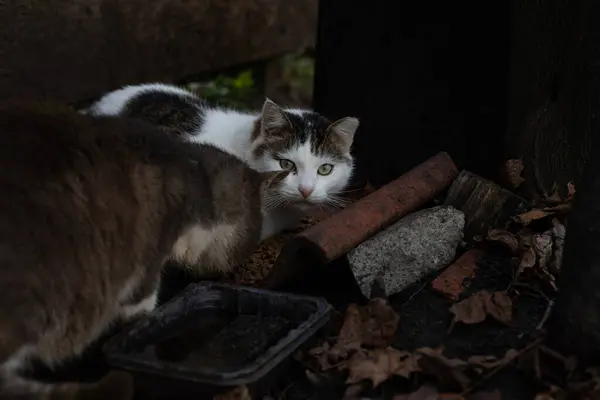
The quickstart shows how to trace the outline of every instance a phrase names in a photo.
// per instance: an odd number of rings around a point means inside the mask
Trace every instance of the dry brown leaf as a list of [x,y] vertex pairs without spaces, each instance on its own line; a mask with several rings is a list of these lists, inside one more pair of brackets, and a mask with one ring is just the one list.
[[567,200],[571,201],[573,198],[576,192],[575,186],[572,182],[568,182],[567,185],[568,195]]
[[398,325],[399,317],[386,300],[381,298],[372,298],[365,307],[359,307],[355,304],[351,304],[348,308],[345,319],[336,343],[329,352],[330,357],[334,359],[341,359],[346,358],[353,351],[359,349],[363,345],[370,347],[377,347],[386,348],[392,341]]
[[395,395],[392,400],[438,400],[439,394],[438,390],[434,387],[427,385],[422,385],[420,388],[413,392],[408,394],[399,395]]
[[245,385],[241,385],[234,388],[226,392],[218,394],[213,397],[213,400],[253,400],[248,389]]
[[543,211],[553,213],[564,213],[569,211],[571,207],[571,203],[563,203],[550,207],[546,207],[542,209]]
[[510,251],[514,254],[517,254],[519,251],[519,241],[516,236],[512,233],[508,231],[501,229],[490,229],[488,232],[487,239],[490,241],[497,242],[503,245]]
[[466,366],[469,364],[465,361],[457,358],[448,358],[443,355],[443,348],[435,348],[423,347],[415,350],[414,354],[418,354],[419,355],[437,359],[441,361],[445,365],[451,368],[457,368]]
[[361,314],[359,308],[356,304],[350,304],[346,312],[346,316],[338,337],[337,341],[333,347],[329,350],[328,355],[335,360],[346,358],[350,351],[360,349],[362,340],[362,325]]
[[389,346],[393,340],[396,331],[398,326],[399,316],[389,304],[387,300],[380,298],[372,298],[367,305],[362,311],[362,344],[366,346],[377,347],[383,348]]
[[529,228],[527,227],[523,227],[517,234],[517,235],[521,249],[525,249],[532,246],[533,242],[533,236],[534,232]]
[[525,226],[529,225],[532,222],[544,218],[554,213],[551,211],[546,211],[539,209],[533,209],[524,213],[516,215],[515,220]]
[[464,390],[470,385],[471,381],[469,377],[465,374],[464,370],[468,365],[465,361],[458,359],[450,359],[443,355],[443,349],[419,348],[413,353],[420,355],[418,362],[418,366],[423,373],[435,376],[438,381],[442,386],[459,384]]
[[505,323],[509,323],[512,318],[512,302],[509,296],[504,292],[497,292],[491,293],[485,290],[482,290],[465,299],[458,303],[452,305],[450,311],[455,315],[454,322],[462,322],[466,324],[475,324],[484,321],[488,314],[498,321]]
[[552,232],[551,230],[541,234],[539,233],[534,234],[533,239],[533,248],[537,256],[538,261],[540,268],[546,268],[549,264],[552,258],[553,253],[552,250],[553,241]]
[[[448,385],[453,386],[458,384],[463,390],[470,386],[471,380],[467,374],[467,370],[480,374],[485,371],[500,367],[511,362],[521,354],[515,350],[508,350],[503,358],[498,358],[491,356],[472,356],[466,361],[459,359],[446,357],[441,348],[434,349],[425,347],[417,349],[412,353],[406,352],[389,347],[385,349],[376,349],[364,352],[356,352],[351,359],[339,366],[340,370],[349,369],[348,384],[354,384],[364,381],[371,381],[374,388],[395,375],[409,378],[413,372],[420,372],[433,377],[443,386]],[[438,394],[438,397],[460,399],[459,395],[448,393],[446,394]],[[420,398],[407,395],[397,395],[395,399]],[[418,391],[410,394],[415,396]],[[354,389],[351,394],[357,394]]]
[[374,388],[394,375],[398,375],[407,377],[413,372],[418,371],[418,367],[413,355],[407,352],[400,351],[390,347],[385,349],[376,349],[365,352],[357,352],[348,362],[341,366],[341,369],[349,369],[349,375],[346,383],[353,384],[365,380],[372,381]]
[[493,356],[471,356],[467,361],[468,364],[474,366],[481,367],[484,369],[489,369],[496,368],[502,365],[506,365],[514,360],[521,354],[519,351],[513,349],[509,349],[502,358],[498,358]]
[[322,345],[309,350],[308,354],[312,357],[315,358],[317,363],[322,370],[326,370],[333,367],[335,363],[333,364],[329,361],[331,349],[329,343],[325,342]]
[[522,159],[508,159],[505,164],[505,173],[507,177],[509,183],[512,187],[514,189],[518,188],[524,181],[524,179],[521,175],[524,169],[524,165]]
[[530,247],[526,249],[521,258],[519,266],[519,270],[517,274],[518,275],[525,270],[525,269],[534,267],[537,261],[536,251],[532,248],[534,247]]
[[440,383],[444,382],[447,384],[459,384],[464,390],[470,386],[471,381],[465,372],[470,369],[480,374],[483,372],[502,366],[511,362],[521,354],[517,350],[508,350],[503,357],[499,359],[492,356],[472,356],[466,361],[458,359],[450,359],[444,356],[442,349],[421,348],[416,350],[414,354],[422,355],[419,361],[419,367],[423,373],[435,376]]
[[455,315],[454,320],[468,324],[475,324],[483,322],[486,317],[485,303],[478,292],[470,297],[452,305],[450,311]]
[[413,354],[405,352],[401,352],[400,357],[401,362],[398,368],[394,372],[394,374],[408,379],[412,373],[420,370],[418,363],[421,356],[418,354]]
[[485,297],[486,313],[488,314],[498,321],[507,324],[511,322],[512,318],[512,301],[506,292],[501,291],[497,291]]
[[322,370],[329,369],[352,356],[356,352],[363,349],[363,346],[381,348],[386,349],[392,341],[398,325],[399,316],[385,299],[373,298],[364,308],[352,303],[348,308],[338,337],[334,345],[330,347],[328,342],[309,351],[309,355],[315,358]]

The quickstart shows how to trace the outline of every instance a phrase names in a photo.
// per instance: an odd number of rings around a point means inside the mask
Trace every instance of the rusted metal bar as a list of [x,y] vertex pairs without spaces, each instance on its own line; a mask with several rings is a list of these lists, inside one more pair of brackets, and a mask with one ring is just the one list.
[[273,289],[278,288],[290,282],[308,269],[329,263],[381,230],[387,227],[432,199],[450,185],[459,172],[448,154],[441,152],[411,170],[394,181],[369,194],[323,221],[299,234],[285,244],[281,253],[267,277],[262,282],[260,286]]

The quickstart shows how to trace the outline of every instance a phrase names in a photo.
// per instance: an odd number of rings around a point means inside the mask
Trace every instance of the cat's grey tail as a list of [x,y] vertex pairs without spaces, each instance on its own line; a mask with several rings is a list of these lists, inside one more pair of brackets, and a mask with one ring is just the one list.
[[134,398],[133,387],[133,379],[131,375],[125,372],[117,371],[111,371],[104,378],[97,382],[91,383],[60,383],[54,384],[29,381],[22,381],[17,385],[9,385],[4,388],[0,394],[0,399],[5,400],[102,400],[130,400]]

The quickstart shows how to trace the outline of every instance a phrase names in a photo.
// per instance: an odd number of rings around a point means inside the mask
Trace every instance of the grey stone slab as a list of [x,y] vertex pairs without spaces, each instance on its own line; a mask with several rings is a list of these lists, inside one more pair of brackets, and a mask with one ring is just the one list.
[[384,284],[384,289],[387,295],[399,292],[407,286],[433,271],[446,266],[454,260],[457,248],[463,237],[463,231],[465,224],[465,217],[463,212],[451,206],[444,205],[422,210],[409,215],[359,245],[348,253],[348,258],[354,275],[364,295],[370,298],[374,280],[379,277],[378,282]]

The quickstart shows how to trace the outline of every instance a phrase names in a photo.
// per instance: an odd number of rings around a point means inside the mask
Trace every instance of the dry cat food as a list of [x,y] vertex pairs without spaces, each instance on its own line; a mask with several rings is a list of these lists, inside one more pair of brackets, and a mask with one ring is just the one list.
[[282,247],[287,240],[306,229],[318,223],[321,219],[309,217],[302,220],[300,225],[296,229],[285,231],[262,242],[250,258],[245,265],[236,268],[234,275],[226,280],[227,282],[242,285],[250,286],[262,280],[269,272],[273,266],[281,251]]

